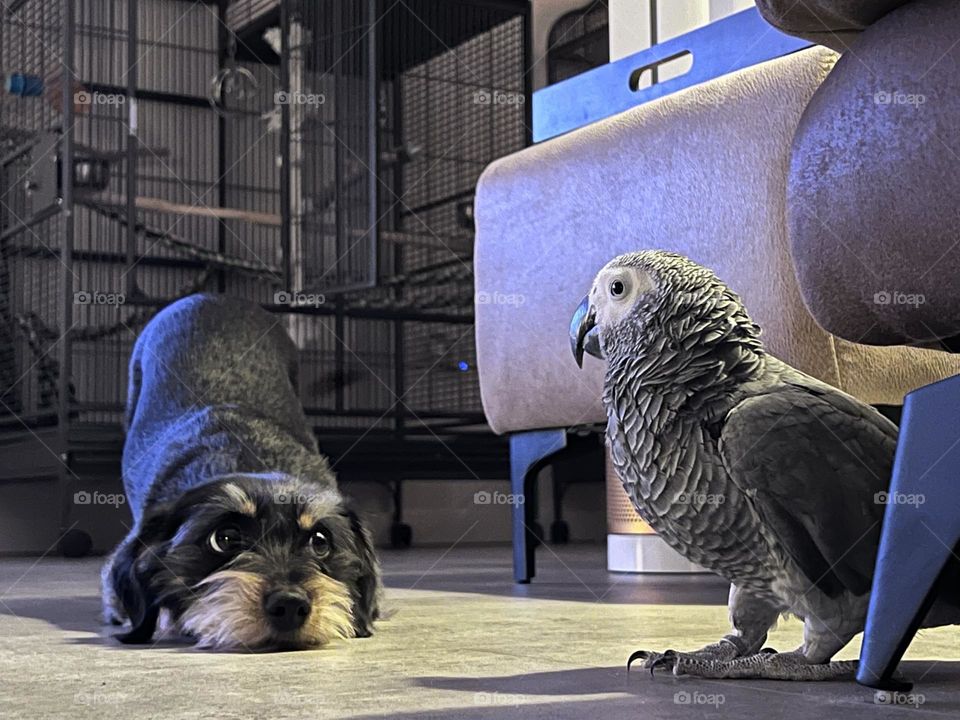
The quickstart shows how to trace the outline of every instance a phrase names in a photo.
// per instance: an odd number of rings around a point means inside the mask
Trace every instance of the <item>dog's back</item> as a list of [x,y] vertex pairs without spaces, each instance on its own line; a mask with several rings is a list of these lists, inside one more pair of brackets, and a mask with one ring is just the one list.
[[[127,406],[127,424],[134,425],[137,411],[148,411],[151,421],[164,421],[168,415],[178,415],[193,407],[234,403],[239,404],[255,403],[264,413],[283,415],[299,402],[294,394],[297,368],[296,349],[277,318],[252,303],[223,295],[197,294],[182,299],[165,308],[150,321],[136,341],[131,364],[131,386],[140,388],[139,395],[129,394]],[[151,384],[156,379],[162,380],[162,388]]]
[[318,455],[315,440],[306,422],[297,391],[297,351],[277,317],[246,301],[222,295],[198,294],[177,301],[157,314],[146,326],[136,342],[130,362],[126,419],[127,433],[123,459],[123,476],[131,508],[136,516],[148,493],[159,499],[166,494],[172,496],[219,473],[276,471],[299,473],[309,466],[316,470],[326,469],[326,461]]

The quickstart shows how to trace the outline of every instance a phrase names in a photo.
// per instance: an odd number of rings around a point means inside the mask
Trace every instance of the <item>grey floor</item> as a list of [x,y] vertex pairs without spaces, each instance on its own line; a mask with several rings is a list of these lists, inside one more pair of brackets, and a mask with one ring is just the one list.
[[[97,560],[0,559],[0,718],[492,718],[758,718],[887,718],[912,713],[957,718],[960,714],[960,628],[927,631],[912,647],[903,671],[917,682],[913,707],[886,707],[875,704],[871,692],[852,683],[796,684],[774,682],[712,681],[624,672],[624,660],[635,648],[695,648],[717,639],[726,630],[725,587],[720,581],[701,576],[639,578],[604,572],[603,548],[579,546],[541,550],[537,580],[527,587],[510,583],[510,550],[505,546],[384,552],[389,603],[395,613],[371,639],[349,641],[320,651],[262,654],[201,652],[178,644],[139,648],[120,647],[97,625]],[[771,636],[769,645],[785,649],[799,644],[799,624],[787,621]],[[858,648],[850,646],[841,657],[856,657]]]

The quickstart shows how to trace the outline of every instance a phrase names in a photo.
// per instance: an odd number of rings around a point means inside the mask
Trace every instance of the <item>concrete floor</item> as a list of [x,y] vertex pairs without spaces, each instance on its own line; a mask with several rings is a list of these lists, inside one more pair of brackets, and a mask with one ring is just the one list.
[[[641,577],[606,574],[602,547],[581,546],[539,551],[538,578],[528,587],[510,583],[510,550],[506,546],[384,552],[389,603],[396,612],[371,639],[349,641],[321,651],[262,654],[200,652],[184,646],[122,647],[104,635],[97,622],[97,560],[0,559],[0,717],[5,718],[463,718],[467,719],[532,718],[800,718],[841,716],[845,719],[899,717],[912,710],[933,717],[958,717],[960,707],[960,628],[929,631],[915,642],[903,671],[917,683],[918,708],[876,706],[871,692],[853,683],[795,684],[774,682],[712,681],[624,672],[624,660],[636,647],[692,649],[717,639],[726,631],[725,586],[708,576]],[[768,644],[785,650],[799,644],[800,625],[789,621],[775,632]],[[856,657],[858,647],[849,647],[842,657]]]

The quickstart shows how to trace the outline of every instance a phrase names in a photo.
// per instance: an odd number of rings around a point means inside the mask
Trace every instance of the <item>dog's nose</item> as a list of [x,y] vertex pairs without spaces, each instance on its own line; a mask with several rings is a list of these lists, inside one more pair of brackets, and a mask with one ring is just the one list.
[[281,590],[270,593],[265,600],[265,611],[270,623],[276,630],[284,632],[296,630],[306,622],[311,610],[310,601],[304,593],[290,590]]

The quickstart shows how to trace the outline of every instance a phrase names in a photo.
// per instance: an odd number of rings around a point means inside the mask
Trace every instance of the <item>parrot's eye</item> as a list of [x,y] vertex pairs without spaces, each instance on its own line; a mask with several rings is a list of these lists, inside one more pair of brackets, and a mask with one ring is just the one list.
[[610,286],[610,292],[611,296],[615,298],[619,298],[623,296],[626,292],[626,288],[623,282],[619,279],[613,281]]

